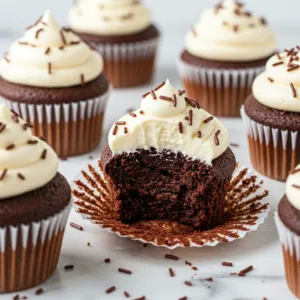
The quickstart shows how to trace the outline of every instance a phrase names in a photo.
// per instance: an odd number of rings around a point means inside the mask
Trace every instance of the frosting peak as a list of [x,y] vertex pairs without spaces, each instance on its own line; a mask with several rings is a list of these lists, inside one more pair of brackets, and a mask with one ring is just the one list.
[[119,119],[111,129],[109,135],[109,144],[111,151],[115,154],[126,152],[133,152],[138,149],[149,149],[153,147],[159,151],[164,149],[182,153],[194,159],[198,159],[209,164],[216,158],[222,154],[229,146],[229,138],[228,131],[219,120],[204,110],[200,108],[198,102],[188,98],[185,95],[185,91],[180,91],[174,88],[167,80],[143,96],[140,109],[130,113]]
[[253,93],[256,99],[264,105],[279,110],[295,112],[300,112],[300,55],[299,50],[297,47],[289,49],[275,55],[269,59],[266,65],[266,70],[256,78],[253,84]]
[[19,195],[39,188],[45,185],[55,177],[58,167],[58,157],[52,148],[46,143],[40,139],[32,135],[31,126],[23,120],[15,113],[10,111],[3,103],[0,107],[0,200]]
[[2,77],[6,80],[14,83],[40,87],[66,87],[79,85],[92,80],[99,76],[103,68],[103,62],[101,56],[95,51],[90,49],[90,47],[69,30],[63,29],[56,23],[49,11],[45,12],[44,16],[26,30],[22,38],[14,42],[5,56],[0,63],[0,72]]
[[120,36],[133,34],[144,30],[151,25],[151,18],[149,10],[138,0],[78,0],[72,7],[70,11],[69,18],[70,27],[76,31],[81,32],[99,35],[115,35]]
[[295,207],[296,209],[300,210],[300,165],[298,165],[291,173],[288,177],[287,179],[286,186],[286,194],[287,198],[291,205]]
[[264,18],[258,17],[247,11],[241,3],[233,0],[225,0],[213,8],[207,9],[202,13],[198,22],[188,33],[186,37],[186,50],[193,55],[204,58],[209,59],[225,61],[247,61],[256,60],[268,57],[274,53],[276,49],[276,40],[273,33],[267,25]]

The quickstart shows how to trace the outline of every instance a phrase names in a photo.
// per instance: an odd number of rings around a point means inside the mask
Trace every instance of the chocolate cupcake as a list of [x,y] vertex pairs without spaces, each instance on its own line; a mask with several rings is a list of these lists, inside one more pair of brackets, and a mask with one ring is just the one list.
[[300,164],[295,168],[287,178],[286,187],[286,193],[279,203],[278,209],[278,213],[275,213],[275,219],[281,242],[284,260],[286,278],[288,286],[297,298],[300,298]]
[[300,71],[298,62],[299,58],[298,50],[293,48],[277,54],[270,58],[266,65],[266,71],[259,75],[255,80],[253,84],[252,93],[247,99],[241,111],[242,117],[246,125],[251,158],[252,164],[257,171],[270,178],[285,181],[290,170],[296,167],[300,162],[300,88]]
[[41,139],[32,135],[31,125],[21,119],[15,112],[11,112],[3,103],[0,107],[0,242],[1,255],[0,260],[1,269],[0,276],[0,293],[14,292],[36,286],[50,277],[56,268],[59,257],[65,227],[70,209],[71,190],[65,178],[58,171],[58,157],[51,147]]
[[13,43],[8,52],[0,62],[0,94],[5,100],[7,105],[15,110],[27,121],[35,125],[34,130],[35,135],[46,137],[49,144],[53,147],[60,157],[65,157],[89,152],[98,145],[101,136],[103,115],[108,97],[109,83],[103,72],[103,61],[100,55],[71,32],[61,28],[54,21],[48,10],[44,16],[33,25],[27,29],[23,37]]
[[189,96],[200,101],[202,107],[215,115],[230,117],[238,117],[240,108],[246,97],[250,92],[252,83],[256,75],[262,72],[268,58],[275,53],[276,47],[276,40],[265,19],[256,16],[245,10],[242,4],[234,0],[225,0],[219,4],[214,8],[207,9],[202,13],[198,22],[187,34],[185,44],[185,49],[182,53],[178,62],[178,67],[181,78]]
[[104,69],[110,80],[115,88],[136,86],[148,83],[152,78],[159,37],[159,33],[157,29],[151,22],[151,17],[147,8],[138,0],[79,0],[72,7],[69,16],[69,20],[70,26],[74,32],[100,52],[104,59]]
[[184,96],[184,92],[176,89],[167,81],[143,96],[140,109],[130,113],[116,122],[109,134],[109,144],[102,153],[101,160],[105,177],[108,183],[112,205],[118,219],[126,223],[130,223],[146,219],[162,219],[175,221],[202,229],[207,229],[215,227],[223,222],[225,197],[235,166],[235,157],[229,147],[229,139],[228,132],[221,122],[201,108],[197,102]]

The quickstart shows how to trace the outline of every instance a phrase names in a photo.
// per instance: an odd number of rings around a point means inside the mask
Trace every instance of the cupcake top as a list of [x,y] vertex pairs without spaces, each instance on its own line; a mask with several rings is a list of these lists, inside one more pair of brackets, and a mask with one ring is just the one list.
[[103,61],[100,55],[70,31],[61,28],[53,19],[49,11],[33,25],[26,29],[24,36],[13,43],[10,48],[0,63],[0,74],[6,80],[13,83],[37,87],[53,88],[58,87],[67,87],[79,85],[91,81],[99,76],[103,69]]
[[126,115],[117,121],[110,130],[109,137],[109,145],[113,154],[119,154],[123,152],[133,152],[138,149],[149,149],[153,147],[159,151],[164,149],[182,153],[194,159],[198,159],[207,163],[211,164],[213,160],[225,152],[229,145],[229,135],[227,130],[219,120],[201,108],[197,101],[187,98],[184,91],[180,91],[173,87],[168,80],[144,95],[142,98],[140,109]]
[[151,24],[151,18],[149,10],[138,0],[78,0],[72,7],[70,11],[69,18],[70,27],[77,32],[99,35],[107,35],[118,36],[134,34],[142,31],[148,28]]
[[290,174],[287,179],[286,184],[286,195],[288,200],[292,206],[299,210],[300,210],[300,165],[298,165]]
[[3,103],[0,107],[0,200],[19,195],[39,188],[45,185],[55,177],[58,167],[58,157],[52,148],[41,139],[32,135],[31,125],[22,120],[16,113],[9,110]]
[[234,61],[238,62],[258,60],[272,55],[276,49],[276,40],[274,34],[268,26],[265,19],[254,15],[246,10],[242,4],[234,0],[225,0],[213,8],[209,8],[202,13],[198,22],[188,33],[186,37],[186,50],[192,55],[206,59],[222,61]]
[[268,107],[280,110],[292,112],[300,112],[300,56],[299,51],[300,47],[296,47],[291,49],[287,49],[280,53],[277,53],[267,61],[265,72],[261,73],[254,81],[252,90],[255,98],[262,104]]

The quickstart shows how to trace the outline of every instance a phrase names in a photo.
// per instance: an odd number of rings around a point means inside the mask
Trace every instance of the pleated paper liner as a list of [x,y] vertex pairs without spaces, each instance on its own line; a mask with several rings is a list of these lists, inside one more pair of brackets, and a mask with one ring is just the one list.
[[245,111],[244,106],[241,109],[241,115],[247,131],[250,154],[252,165],[258,172],[270,178],[278,180],[285,181],[290,171],[296,167],[300,162],[300,135],[298,131],[284,130],[260,124],[249,118]]
[[75,209],[82,217],[103,228],[120,236],[171,249],[178,247],[193,247],[214,246],[221,242],[230,242],[245,236],[247,232],[257,230],[258,226],[263,223],[268,214],[269,208],[269,204],[267,199],[268,191],[263,189],[263,182],[251,171],[246,168],[240,168],[236,170],[226,197],[225,220],[224,224],[213,229],[205,231],[196,230],[192,227],[165,220],[151,220],[140,221],[133,224],[125,224],[117,220],[115,213],[111,210],[111,201],[109,195],[107,184],[104,178],[100,161],[89,165],[77,176],[72,184]]
[[197,99],[200,103],[202,108],[208,111],[213,115],[225,117],[240,117],[240,108],[246,98],[251,92],[252,84],[256,76],[264,70],[264,66],[260,67],[244,69],[216,69],[194,66],[186,63],[180,58],[177,63],[180,76],[188,96],[193,99]]

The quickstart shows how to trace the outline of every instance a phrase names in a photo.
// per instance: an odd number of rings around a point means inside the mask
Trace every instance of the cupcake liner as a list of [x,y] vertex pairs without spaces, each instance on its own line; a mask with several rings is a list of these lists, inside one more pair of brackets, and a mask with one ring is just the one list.
[[14,292],[36,286],[50,277],[56,268],[59,256],[65,228],[71,206],[71,201],[70,204],[60,212],[53,216],[39,222],[34,222],[26,225],[22,224],[18,226],[8,226],[0,228],[0,293]]
[[243,69],[219,69],[207,68],[200,66],[196,66],[188,64],[181,59],[179,59],[177,65],[180,76],[187,92],[188,97],[198,100],[202,108],[214,115],[226,117],[240,117],[240,108],[246,98],[251,92],[252,84],[256,76],[264,70],[264,66],[260,67]]
[[133,43],[111,44],[103,44],[92,42],[88,43],[97,50],[102,55],[104,62],[104,71],[112,83],[115,88],[135,86],[146,84],[151,81],[154,69],[157,48],[159,40],[160,39],[156,38],[154,39]]
[[298,165],[300,161],[300,136],[298,131],[284,130],[263,125],[249,118],[249,117],[245,112],[244,106],[241,109],[241,115],[247,131],[250,153],[252,165],[258,172],[270,178],[278,180],[285,181],[290,171]]
[[226,196],[225,211],[225,223],[213,229],[205,231],[196,230],[193,227],[166,220],[145,220],[137,222],[133,224],[125,224],[117,220],[116,214],[112,211],[108,188],[105,180],[100,162],[96,162],[87,166],[74,180],[72,184],[74,202],[74,206],[76,210],[82,217],[103,228],[120,236],[145,243],[149,243],[153,245],[173,249],[179,247],[192,247],[215,246],[221,242],[230,242],[244,237],[247,232],[257,230],[258,226],[263,223],[268,214],[269,208],[268,195],[268,191],[264,190],[261,179],[255,175],[252,171],[245,168],[239,168],[235,172]]
[[33,134],[37,136],[42,136],[46,138],[50,146],[55,150],[59,157],[64,158],[89,152],[95,148],[100,141],[102,130],[102,124],[104,113],[110,90],[106,94],[92,99],[76,102],[60,104],[29,104],[12,101],[5,99],[6,105],[14,110],[24,119],[28,122],[34,125]]
[[283,253],[286,279],[288,286],[293,293],[297,298],[300,298],[300,236],[297,235],[284,225],[279,216],[277,211],[274,216],[276,225],[278,231]]

